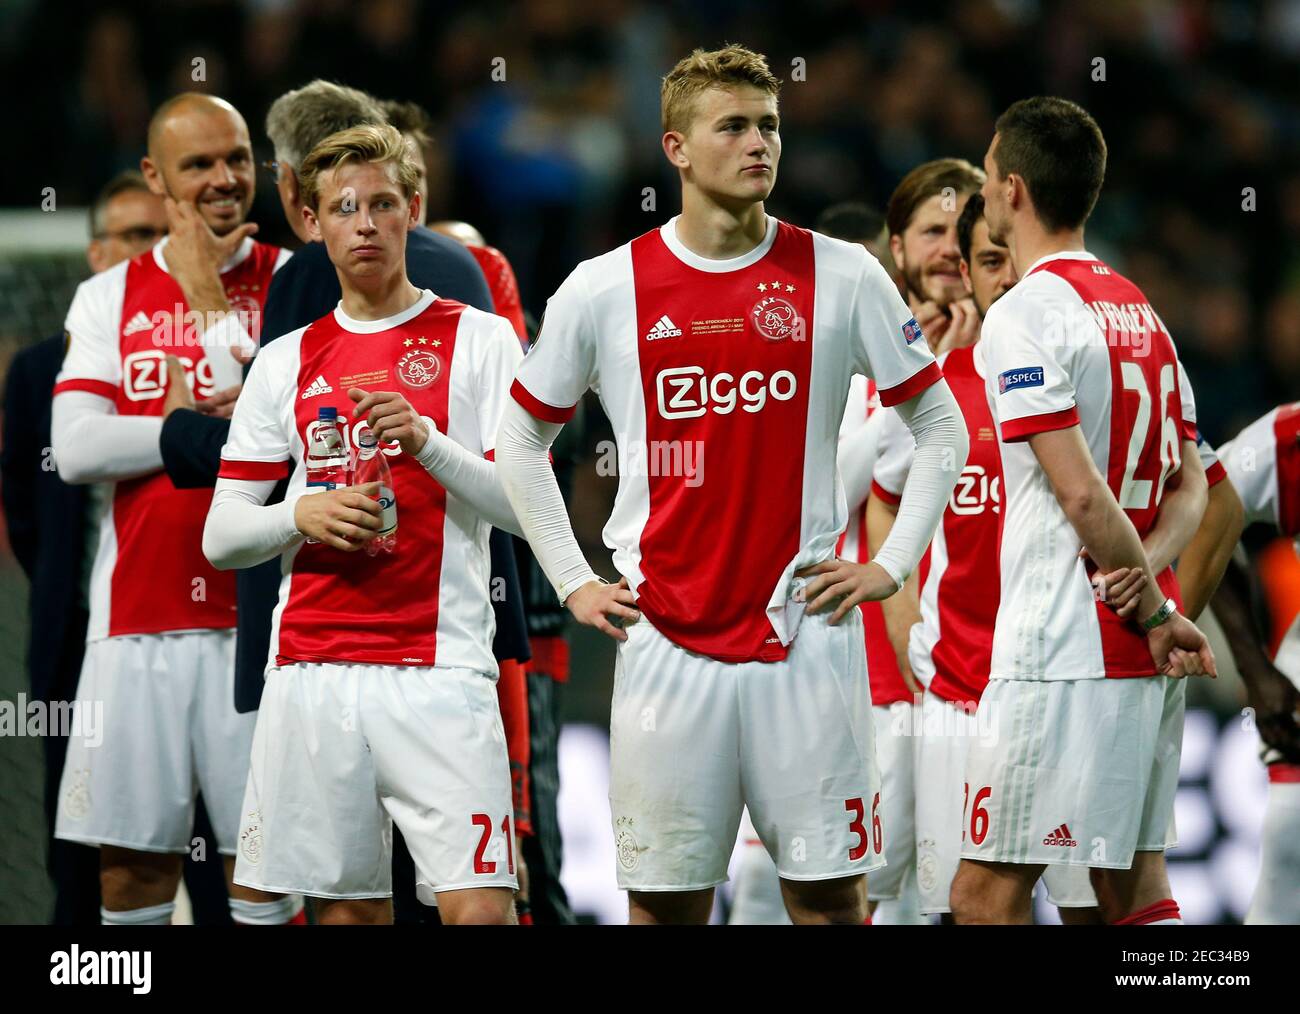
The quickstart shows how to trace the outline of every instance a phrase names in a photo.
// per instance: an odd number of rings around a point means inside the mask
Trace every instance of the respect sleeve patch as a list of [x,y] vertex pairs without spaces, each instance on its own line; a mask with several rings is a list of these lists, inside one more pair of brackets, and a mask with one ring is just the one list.
[[1044,386],[1044,368],[1039,366],[1012,369],[998,375],[999,395],[1018,388],[1040,387]]

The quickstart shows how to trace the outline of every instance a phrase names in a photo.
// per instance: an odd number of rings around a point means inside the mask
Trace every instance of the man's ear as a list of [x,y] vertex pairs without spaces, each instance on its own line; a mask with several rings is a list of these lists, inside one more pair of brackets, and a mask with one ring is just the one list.
[[974,294],[972,279],[969,265],[965,258],[959,260],[959,269],[967,295],[973,296]]
[[164,197],[169,196],[161,172],[150,156],[147,155],[141,159],[140,168],[150,192],[157,196]]
[[106,255],[104,250],[102,241],[98,239],[93,239],[89,245],[87,251],[87,260],[92,272],[97,274],[108,266],[106,262]]
[[904,246],[901,234],[894,234],[889,236],[889,248],[897,270],[900,272],[905,272]]
[[683,133],[676,131],[668,131],[663,135],[662,146],[666,156],[671,164],[680,169],[686,169],[690,167],[690,161],[683,149],[686,138]]
[[282,163],[277,174],[277,187],[281,190],[282,200],[286,207],[298,206],[301,201],[300,189],[296,171],[286,163]]
[[304,204],[301,209],[304,223],[308,234],[312,241],[323,242],[323,238],[319,226],[319,222],[316,213],[308,206]]
[[420,222],[420,212],[422,201],[420,193],[418,191],[411,197],[408,208],[408,231],[417,227]]

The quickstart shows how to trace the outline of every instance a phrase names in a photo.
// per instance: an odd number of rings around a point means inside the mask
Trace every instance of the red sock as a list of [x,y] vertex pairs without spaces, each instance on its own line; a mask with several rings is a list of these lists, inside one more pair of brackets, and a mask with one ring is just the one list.
[[1142,925],[1165,924],[1182,924],[1181,914],[1176,902],[1171,898],[1159,901],[1136,911],[1114,922],[1113,925]]
[[285,925],[296,925],[307,926],[306,909],[305,905],[293,918],[288,921]]
[[868,912],[862,924],[865,925],[872,925],[872,917],[870,912]]

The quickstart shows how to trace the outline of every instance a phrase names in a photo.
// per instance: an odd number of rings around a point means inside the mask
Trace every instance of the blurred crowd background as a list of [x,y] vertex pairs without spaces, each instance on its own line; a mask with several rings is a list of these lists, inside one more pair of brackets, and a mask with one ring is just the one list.
[[[1264,408],[1290,397],[1300,379],[1300,3],[1295,0],[1123,0],[1060,2],[1025,0],[805,0],[797,4],[742,0],[534,0],[419,3],[415,0],[174,0],[130,3],[11,0],[0,6],[0,48],[21,143],[38,157],[11,159],[0,203],[31,207],[51,185],[63,204],[84,204],[116,170],[138,165],[150,110],[169,95],[194,87],[225,96],[246,114],[260,153],[271,156],[260,126],[269,103],[282,92],[320,76],[425,106],[437,124],[431,216],[469,219],[514,261],[527,307],[535,314],[576,261],[637,235],[675,211],[676,187],[659,149],[658,80],[682,53],[733,39],[765,52],[786,84],[782,98],[784,154],[772,212],[806,225],[830,202],[853,198],[882,205],[903,173],[924,159],[953,154],[981,162],[997,113],[1016,98],[1045,91],[1077,100],[1098,118],[1111,148],[1108,176],[1089,243],[1135,278],[1170,325],[1200,394],[1205,434],[1220,442]],[[255,214],[269,240],[286,235],[268,175]],[[643,211],[645,187],[655,187],[656,209]],[[1254,211],[1243,211],[1246,187],[1253,188]],[[199,58],[206,80],[192,80]]]
[[[259,160],[273,157],[262,127],[267,108],[278,95],[320,76],[425,107],[434,121],[429,217],[469,220],[511,259],[532,316],[577,262],[652,228],[677,211],[678,186],[660,151],[659,80],[691,48],[737,41],[765,53],[782,78],[783,155],[771,213],[806,226],[830,203],[853,199],[883,207],[898,180],[919,161],[957,155],[981,164],[998,113],[1018,97],[1051,92],[1079,101],[1097,118],[1109,144],[1108,177],[1088,232],[1089,246],[1137,282],[1169,325],[1196,390],[1203,433],[1218,444],[1300,386],[1300,0],[952,0],[802,0],[798,4],[747,0],[484,0],[422,3],[411,0],[147,0],[134,3],[6,0],[0,4],[0,73],[5,79],[10,146],[0,198],[0,234],[35,210],[52,187],[60,210],[83,208],[116,171],[138,165],[151,110],[179,90],[223,95],[247,116]],[[85,259],[66,277],[48,283],[23,252],[38,230],[0,237],[0,379],[12,350],[57,330]],[[608,643],[577,635],[571,716],[600,726],[612,653]],[[587,549],[596,554],[613,481],[580,475],[574,506]],[[21,677],[22,578],[0,579],[7,670]],[[264,240],[293,246],[268,173],[262,176],[253,216]],[[1284,552],[1270,592],[1278,625],[1296,612],[1295,557]],[[1214,708],[1224,722],[1238,705],[1227,695]],[[1205,913],[1224,917],[1237,906],[1227,900]]]

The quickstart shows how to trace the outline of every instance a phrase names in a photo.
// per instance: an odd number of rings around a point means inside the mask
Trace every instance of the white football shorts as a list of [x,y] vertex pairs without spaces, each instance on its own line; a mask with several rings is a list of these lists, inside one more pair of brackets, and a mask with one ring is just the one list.
[[[916,851],[921,913],[927,914],[950,913],[950,888],[961,859],[965,770],[969,744],[982,735],[976,712],[927,693],[922,702],[922,735],[917,738],[918,752],[916,775]],[[1049,866],[1042,877],[1051,903],[1059,907],[1092,907],[1097,904],[1086,866]],[[991,728],[986,726],[983,733],[987,736]]]
[[619,644],[611,712],[611,815],[617,850],[618,887],[634,891],[683,891],[704,889],[725,881],[743,807],[747,804],[755,830],[773,859],[780,877],[790,880],[819,880],[860,875],[883,865],[885,833],[880,805],[881,784],[876,764],[862,620],[854,609],[835,627],[828,625],[825,614],[805,616],[785,661],[727,664],[677,647],[643,618],[625,629],[629,639]]
[[234,702],[234,630],[201,631],[112,637],[87,643],[75,706],[77,712],[61,782],[55,834],[58,838],[95,845],[113,845],[145,852],[182,853],[191,850],[195,799],[201,790],[221,853],[234,854],[238,836],[240,807],[256,715],[236,713]]
[[983,861],[1129,869],[1135,851],[1161,851],[1173,844],[1173,815],[1182,739],[1185,687],[1180,680],[1158,677],[1061,681],[991,680],[981,699],[977,719],[992,735],[968,741],[963,857]]
[[484,887],[516,888],[511,782],[504,731],[492,676],[464,668],[298,663],[270,670],[257,719],[240,827],[235,882],[260,890],[330,899],[391,897],[391,827],[395,821],[408,844],[416,869],[418,898],[431,905],[437,892]]

